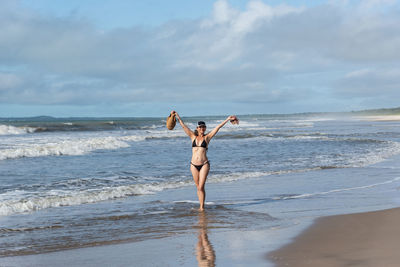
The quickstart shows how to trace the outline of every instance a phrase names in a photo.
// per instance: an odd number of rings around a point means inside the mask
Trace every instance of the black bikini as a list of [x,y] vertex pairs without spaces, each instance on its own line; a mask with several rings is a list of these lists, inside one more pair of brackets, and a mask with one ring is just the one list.
[[191,166],[192,164],[199,172],[201,170],[204,165],[209,164],[210,166],[209,161],[204,162],[202,165],[196,165],[191,162]]
[[[208,149],[208,145],[204,138],[203,141],[200,146],[197,146],[196,139],[197,138],[195,138],[192,143],[192,147],[201,147],[206,148],[207,151]],[[208,160],[201,165],[196,165],[191,162],[190,161],[191,165],[192,165],[199,171],[200,171],[202,167],[206,164],[210,164]]]
[[196,138],[193,140],[192,147],[202,147],[208,149],[207,143],[206,142],[204,138],[203,141],[200,146],[197,146],[196,142]]

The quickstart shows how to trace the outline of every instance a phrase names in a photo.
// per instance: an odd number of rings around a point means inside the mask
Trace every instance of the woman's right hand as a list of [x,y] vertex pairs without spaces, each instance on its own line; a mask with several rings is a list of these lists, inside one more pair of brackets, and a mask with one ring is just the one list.
[[171,110],[171,115],[175,116],[179,119],[180,118],[178,114],[174,109],[172,112]]

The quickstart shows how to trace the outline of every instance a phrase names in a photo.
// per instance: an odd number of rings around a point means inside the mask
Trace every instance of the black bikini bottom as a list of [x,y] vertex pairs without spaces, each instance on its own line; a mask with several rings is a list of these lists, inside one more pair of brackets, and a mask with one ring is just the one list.
[[209,161],[204,162],[202,165],[196,165],[191,162],[190,161],[191,165],[193,165],[199,172],[201,170],[204,165],[209,164],[210,165]]

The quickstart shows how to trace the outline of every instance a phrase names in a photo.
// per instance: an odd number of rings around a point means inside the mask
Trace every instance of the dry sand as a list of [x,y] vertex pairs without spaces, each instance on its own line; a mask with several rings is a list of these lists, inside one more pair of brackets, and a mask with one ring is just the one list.
[[294,242],[278,250],[268,254],[268,258],[273,260],[279,266],[294,266],[298,267],[307,266],[309,267],[318,266],[328,267],[333,266],[372,266],[376,267],[389,266],[400,266],[400,208],[387,210],[356,214],[333,216],[318,219],[312,226],[294,240]]
[[400,121],[400,115],[380,115],[378,116],[359,116],[355,117],[355,118],[368,121]]

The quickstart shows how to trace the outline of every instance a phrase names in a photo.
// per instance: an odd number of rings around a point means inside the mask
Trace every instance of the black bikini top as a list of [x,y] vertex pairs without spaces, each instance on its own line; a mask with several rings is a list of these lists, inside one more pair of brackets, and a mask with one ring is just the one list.
[[202,147],[208,149],[208,146],[206,141],[205,140],[204,138],[203,141],[200,146],[197,146],[196,142],[196,138],[195,138],[192,143],[192,147]]

